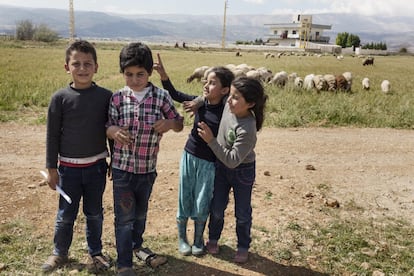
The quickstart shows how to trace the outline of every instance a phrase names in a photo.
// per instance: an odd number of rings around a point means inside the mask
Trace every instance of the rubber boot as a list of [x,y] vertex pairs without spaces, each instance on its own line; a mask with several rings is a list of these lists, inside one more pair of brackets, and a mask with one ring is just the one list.
[[206,223],[205,221],[195,221],[194,239],[194,243],[191,249],[193,255],[197,256],[202,255],[205,253],[204,242],[203,235]]
[[190,255],[192,251],[187,239],[187,232],[186,234],[187,228],[187,219],[181,220],[177,219],[178,237],[178,249],[181,255]]

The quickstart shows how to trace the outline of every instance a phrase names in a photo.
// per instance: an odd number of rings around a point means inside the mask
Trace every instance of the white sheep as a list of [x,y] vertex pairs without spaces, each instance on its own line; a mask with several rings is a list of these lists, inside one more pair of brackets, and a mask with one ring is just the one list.
[[271,84],[275,85],[279,87],[284,87],[286,84],[288,80],[288,76],[287,72],[283,71],[279,71],[281,72],[276,73],[273,77],[269,82],[269,84]]
[[187,78],[187,82],[189,83],[196,79],[199,81],[205,76],[205,72],[211,67],[208,66],[203,66],[196,68],[191,75]]
[[294,86],[297,88],[301,88],[303,87],[303,83],[304,81],[301,77],[297,76],[294,80]]
[[347,82],[347,84],[345,88],[345,91],[351,91],[352,83],[352,73],[350,72],[344,72],[342,75],[344,76]]
[[390,91],[390,82],[387,80],[383,80],[381,84],[381,88],[382,92],[387,93],[391,92]]
[[322,91],[326,91],[328,89],[328,85],[326,81],[323,76],[324,75],[314,75],[313,79],[314,85],[314,86],[318,92]]
[[255,69],[256,70],[251,70],[246,73],[245,72],[246,77],[257,80],[259,81],[260,79],[260,73],[259,71]]
[[290,82],[294,82],[294,81],[298,75],[296,72],[292,72],[292,73],[288,75],[288,81]]
[[363,77],[362,84],[362,88],[365,90],[369,90],[370,88],[370,82],[369,78],[365,77],[364,79]]
[[303,83],[303,88],[305,88],[307,90],[312,90],[315,86],[313,80],[313,79],[315,75],[313,74],[309,74],[305,76]]
[[265,67],[260,67],[255,70],[259,71],[260,76],[260,80],[264,82],[265,83],[267,83],[272,79],[273,75],[272,71]]
[[327,84],[327,90],[330,91],[336,91],[336,80],[335,75],[331,74],[325,74],[323,77],[325,80]]
[[246,73],[251,70],[254,70],[255,68],[246,64],[240,64],[236,66],[236,69],[238,69],[244,72],[245,73]]
[[246,76],[246,72],[242,69],[238,68],[236,68],[230,71],[234,72],[233,73],[236,79],[238,77],[242,77]]

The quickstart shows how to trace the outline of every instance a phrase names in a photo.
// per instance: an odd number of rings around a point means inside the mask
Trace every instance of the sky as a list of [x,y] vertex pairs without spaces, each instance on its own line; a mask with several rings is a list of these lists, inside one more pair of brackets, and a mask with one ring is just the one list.
[[[311,14],[341,12],[344,13],[352,13],[364,15],[399,16],[412,16],[414,13],[414,5],[412,0],[313,0],[311,1],[305,0],[197,0],[107,0],[73,0],[75,10],[92,11],[97,11],[111,13],[134,14],[182,14],[205,15],[223,15],[226,2],[226,15],[255,14],[290,14],[294,15],[299,14]],[[45,8],[68,9],[69,5],[69,0],[0,0],[0,5],[7,5],[23,7],[40,8]]]

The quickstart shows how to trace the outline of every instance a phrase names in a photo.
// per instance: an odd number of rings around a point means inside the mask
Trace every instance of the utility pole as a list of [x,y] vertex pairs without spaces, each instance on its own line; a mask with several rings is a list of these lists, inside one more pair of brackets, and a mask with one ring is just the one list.
[[74,41],[75,37],[75,26],[74,11],[73,0],[69,0],[69,40],[70,42]]
[[225,0],[224,3],[224,14],[223,25],[222,42],[222,46],[223,50],[225,47],[225,43],[226,37],[225,39],[226,33],[226,19],[227,3],[229,1]]

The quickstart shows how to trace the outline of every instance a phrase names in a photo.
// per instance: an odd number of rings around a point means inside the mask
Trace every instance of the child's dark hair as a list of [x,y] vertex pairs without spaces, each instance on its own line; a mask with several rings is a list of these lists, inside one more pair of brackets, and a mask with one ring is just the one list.
[[65,60],[67,65],[68,61],[69,63],[70,57],[73,51],[78,51],[84,53],[91,53],[96,64],[97,62],[97,56],[95,48],[92,44],[85,40],[78,40],[69,45],[69,46],[66,50],[66,56]]
[[235,77],[232,71],[229,69],[223,66],[218,66],[208,69],[208,74],[212,72],[214,72],[217,78],[220,80],[222,87],[228,87],[230,88],[232,83],[235,78]]
[[143,67],[149,73],[151,73],[153,69],[153,59],[151,50],[148,46],[140,42],[134,42],[136,43],[131,43],[123,47],[120,53],[119,59],[120,61],[120,72],[123,73],[126,67],[133,66]]
[[265,107],[267,99],[267,95],[264,93],[264,89],[260,81],[253,79],[245,77],[240,77],[233,80],[232,86],[238,90],[238,91],[244,98],[247,103],[254,103],[254,105],[251,109],[255,116],[256,120],[256,128],[258,132],[262,128],[264,120],[264,115]]

